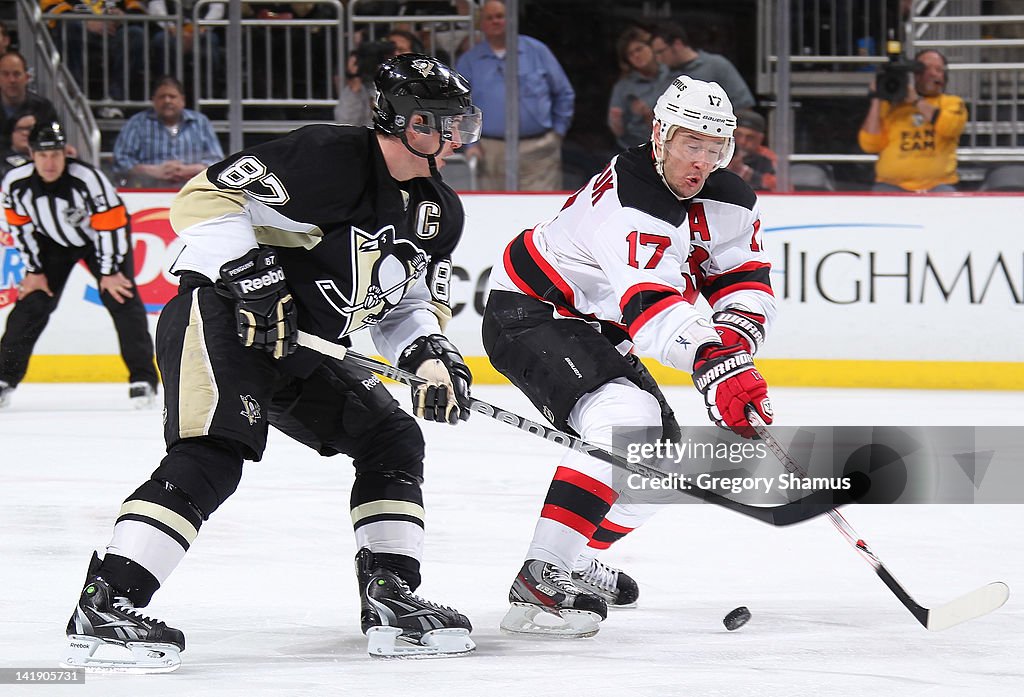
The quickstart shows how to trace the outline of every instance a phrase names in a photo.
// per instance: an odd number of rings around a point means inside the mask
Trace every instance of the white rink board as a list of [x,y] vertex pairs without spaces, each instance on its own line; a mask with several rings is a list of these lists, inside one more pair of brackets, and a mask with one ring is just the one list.
[[[780,304],[779,321],[762,356],[775,359],[827,359],[1022,362],[1024,352],[1024,239],[1014,223],[1024,216],[1024,196],[768,195],[761,197],[763,242],[773,259],[773,286]],[[447,332],[466,355],[482,356],[479,311],[484,297],[487,271],[499,258],[508,240],[525,228],[558,212],[566,194],[470,195],[464,195],[467,229],[455,256],[454,317]],[[61,305],[37,347],[36,354],[80,355],[117,353],[114,330],[102,307],[84,298],[95,286],[85,269],[75,269]],[[148,222],[135,224],[136,245],[144,244],[147,250],[138,273],[141,288],[169,293],[167,269],[178,248],[166,226],[157,230]],[[11,289],[20,277],[20,260],[15,250],[0,248],[0,293]],[[171,193],[124,193],[126,203],[131,213],[169,206]],[[9,310],[0,309],[0,322]],[[365,340],[358,348],[371,349]]]

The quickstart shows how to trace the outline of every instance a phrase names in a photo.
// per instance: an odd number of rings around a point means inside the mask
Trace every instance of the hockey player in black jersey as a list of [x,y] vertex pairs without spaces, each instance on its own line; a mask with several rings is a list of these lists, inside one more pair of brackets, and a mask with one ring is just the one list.
[[[157,355],[164,383],[166,456],[150,478],[124,501],[103,559],[94,554],[84,589],[68,628],[70,665],[145,672],[175,669],[184,645],[183,632],[140,614],[195,540],[201,526],[238,487],[244,460],[261,460],[269,424],[324,456],[342,453],[351,457],[356,471],[349,504],[355,532],[363,627],[372,655],[422,656],[466,653],[474,648],[467,617],[413,594],[419,584],[423,534],[423,438],[418,424],[401,409],[381,382],[363,370],[296,346],[297,330],[334,340],[368,329],[381,353],[429,381],[412,392],[415,415],[455,425],[466,418],[471,374],[455,347],[441,333],[449,316],[450,257],[463,229],[463,210],[456,194],[437,175],[447,156],[479,137],[480,119],[465,79],[440,62],[425,55],[405,54],[383,65],[377,75],[373,127],[310,125],[279,139],[232,155],[189,181],[171,204],[171,223],[186,245],[172,267],[180,279],[179,293],[162,312],[157,331]],[[129,649],[124,658],[100,659],[95,650],[113,644]]]
[[[777,311],[769,280],[770,263],[761,246],[759,205],[751,188],[729,170],[736,121],[728,98],[720,86],[679,75],[656,102],[651,142],[620,154],[568,200],[557,215],[514,238],[491,273],[491,291],[484,314],[483,342],[491,362],[556,425],[611,449],[613,428],[646,429],[665,438],[678,439],[679,427],[656,383],[633,352],[691,374],[714,422],[747,437],[753,434],[743,409],[752,404],[767,424],[773,419],[766,384],[752,362]],[[500,625],[507,632],[575,637],[596,634],[608,608],[635,605],[639,592],[636,582],[624,572],[601,563],[595,556],[648,519],[657,506],[623,502],[614,486],[611,465],[571,450],[557,468],[524,563],[510,590],[511,608]],[[709,317],[693,306],[702,293],[713,310]]]

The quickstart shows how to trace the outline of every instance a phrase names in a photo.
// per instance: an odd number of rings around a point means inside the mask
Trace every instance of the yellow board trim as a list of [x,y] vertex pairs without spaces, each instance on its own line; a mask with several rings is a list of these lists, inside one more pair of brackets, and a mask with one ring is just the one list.
[[[1006,390],[1024,390],[1024,363],[1004,362],[823,360],[811,359],[758,359],[757,364],[770,386],[919,389]],[[119,356],[111,355],[34,355],[30,361],[26,382],[127,382],[128,374]],[[466,361],[474,376],[474,384],[508,384],[504,377],[496,372],[485,357],[467,357]],[[663,385],[691,385],[689,375],[645,360],[656,379]]]

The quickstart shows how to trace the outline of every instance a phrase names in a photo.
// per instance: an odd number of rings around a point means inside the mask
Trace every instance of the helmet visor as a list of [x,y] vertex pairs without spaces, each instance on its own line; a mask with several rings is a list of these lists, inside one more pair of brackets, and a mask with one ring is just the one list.
[[469,106],[462,113],[441,115],[428,111],[417,110],[412,112],[412,117],[421,116],[422,122],[413,127],[419,132],[424,133],[437,132],[441,134],[442,141],[451,141],[460,146],[472,144],[479,140],[482,127],[482,112],[475,106]]
[[684,129],[674,129],[664,147],[670,156],[681,160],[701,162],[714,165],[719,164],[724,157],[728,148],[728,138],[703,138]]

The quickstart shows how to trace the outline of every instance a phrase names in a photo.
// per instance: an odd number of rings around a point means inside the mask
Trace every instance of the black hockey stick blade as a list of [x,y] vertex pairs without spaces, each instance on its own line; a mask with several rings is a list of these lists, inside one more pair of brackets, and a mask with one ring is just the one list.
[[[564,447],[580,451],[610,464],[652,479],[670,480],[677,491],[775,526],[785,526],[801,522],[827,513],[836,507],[836,492],[828,491],[815,492],[799,500],[775,506],[758,506],[739,502],[693,484],[682,483],[668,474],[641,463],[634,463],[622,456],[554,428],[533,421],[478,399],[470,398],[471,410]],[[299,345],[337,359],[347,361],[375,373],[407,385],[421,384],[425,381],[417,375],[380,361],[364,356],[345,347],[300,330],[297,335]],[[844,498],[840,503],[849,502]]]

